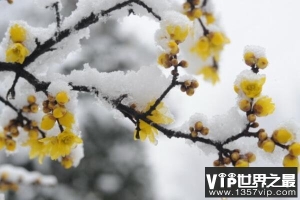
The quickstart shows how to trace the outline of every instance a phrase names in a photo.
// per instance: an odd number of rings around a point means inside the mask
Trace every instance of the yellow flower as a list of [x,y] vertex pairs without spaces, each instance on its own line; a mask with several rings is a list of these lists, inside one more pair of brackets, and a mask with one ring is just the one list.
[[263,69],[264,69],[268,66],[268,62],[267,58],[263,57],[259,57],[261,58],[258,58],[256,65],[258,68]]
[[205,19],[206,17],[206,22],[208,25],[214,23],[215,21],[215,16],[214,18],[213,14],[209,13],[204,13]]
[[169,41],[168,46],[170,49],[170,54],[174,55],[178,53],[179,52],[179,48],[177,44],[174,40],[170,40],[172,41]]
[[253,110],[254,108],[254,114],[260,117],[265,116],[266,116],[273,113],[275,109],[275,105],[272,101],[272,99],[266,96],[262,97],[263,98],[258,99],[254,105]]
[[248,80],[246,79],[241,82],[240,85],[243,92],[248,98],[255,98],[259,96],[262,90],[262,87],[265,82],[265,77],[262,78],[258,80]]
[[69,155],[71,151],[71,149],[77,145],[78,144],[82,143],[82,139],[73,133],[72,133],[70,129],[66,129],[57,136],[55,137],[51,137],[38,140],[43,143],[44,143],[46,151],[50,156],[52,160],[58,159],[59,157]]
[[29,55],[29,51],[25,46],[20,43],[15,43],[11,45],[10,45],[6,51],[6,62],[18,63],[22,64],[27,56]]
[[67,111],[65,115],[62,117],[58,119],[59,123],[63,126],[67,127],[68,128],[72,128],[72,126],[75,122],[74,115],[71,113]]
[[223,49],[224,45],[230,43],[230,41],[223,33],[219,32],[210,32],[210,34],[208,36],[211,42],[211,50],[214,57],[216,61],[219,61],[219,57],[220,53]]
[[219,46],[224,44],[225,42],[225,38],[223,34],[219,32],[214,32],[216,33],[212,33],[211,40],[212,44],[216,46]]
[[170,25],[166,27],[167,31],[170,36],[172,40],[174,40],[179,43],[184,41],[186,38],[189,32],[189,30],[188,26],[182,27],[183,26],[174,25]]
[[164,66],[166,68],[170,67],[171,66],[171,62],[169,60],[169,55],[165,53],[162,53],[158,58],[157,60],[158,64]]
[[298,157],[294,156],[288,154],[288,155],[285,156],[283,160],[283,166],[286,167],[299,167],[299,162]]
[[65,108],[62,106],[56,106],[53,111],[53,116],[56,118],[60,118],[64,116],[67,112],[66,108]]
[[62,91],[62,92],[57,93],[56,98],[55,98],[58,104],[62,105],[66,104],[69,100],[68,94],[66,92]]
[[7,138],[5,141],[6,149],[9,151],[15,151],[16,147],[16,141],[12,139]]
[[270,139],[267,139],[263,141],[261,146],[263,150],[269,153],[272,153],[274,151],[275,147],[275,143]]
[[205,60],[209,57],[211,53],[210,48],[210,43],[209,39],[205,36],[202,36],[197,42],[191,49],[192,54],[193,53],[197,53],[201,58],[201,59]]
[[204,76],[204,80],[209,81],[213,84],[214,84],[219,81],[219,78],[217,70],[215,67],[208,66],[202,67],[198,73],[198,74],[202,74]]
[[196,53],[200,56],[202,60],[206,60],[208,57],[213,56],[216,61],[220,60],[219,59],[219,55],[225,44],[229,43],[230,42],[229,40],[223,33],[219,32],[212,32],[207,36],[202,36],[190,50],[192,53]]
[[53,128],[55,124],[56,120],[54,116],[51,114],[46,114],[42,119],[41,124],[41,128],[45,130],[49,130]]
[[10,34],[11,40],[15,43],[20,43],[24,41],[25,41],[26,37],[26,30],[24,28],[17,24],[16,24],[11,27],[10,28]]
[[235,85],[234,86],[234,91],[238,94],[240,90],[239,86]]
[[36,157],[39,157],[39,163],[42,164],[43,160],[47,153],[44,143],[40,142],[37,138],[31,138],[28,140],[22,145],[25,146],[29,146],[30,148],[29,156],[31,160],[32,159]]
[[[168,109],[165,107],[163,102],[161,102],[151,114],[147,118],[151,120],[155,123],[160,124],[169,124],[173,122],[173,120],[172,118],[168,116]],[[143,141],[148,137],[150,141],[150,142],[155,143],[155,133],[156,135],[158,134],[158,130],[145,122],[141,120],[140,119],[139,128],[140,128],[139,135],[139,139]],[[156,101],[151,101],[147,106],[144,111],[145,112],[147,112],[150,108],[155,102]],[[137,131],[135,130],[134,134],[134,138],[135,140],[138,139],[137,136]]]
[[288,149],[291,155],[296,156],[300,156],[300,143],[295,143],[297,142],[293,143],[289,146],[289,148]]
[[272,137],[275,141],[279,143],[284,144],[292,140],[293,139],[293,135],[290,131],[285,128],[280,128],[276,130],[273,133]]
[[72,158],[71,158],[67,156],[68,157],[63,157],[61,161],[61,165],[66,169],[68,169],[72,167],[73,166],[73,162]]
[[256,62],[256,58],[253,52],[246,52],[244,55],[244,60],[247,65],[250,66],[254,65]]

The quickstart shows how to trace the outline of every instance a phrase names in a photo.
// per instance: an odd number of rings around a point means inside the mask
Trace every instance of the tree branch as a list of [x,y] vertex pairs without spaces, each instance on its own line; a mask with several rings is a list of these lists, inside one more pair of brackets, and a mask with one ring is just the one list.
[[[23,115],[22,112],[22,110],[19,110],[14,106],[7,100],[5,100],[1,95],[0,97],[0,101],[5,104],[5,105],[9,107],[13,110],[18,114],[18,117],[16,118],[20,119],[21,123],[22,124],[23,124],[23,120],[24,120],[28,123],[32,121],[31,120]],[[39,127],[38,129],[41,134],[44,139],[46,136],[45,132],[43,132]]]

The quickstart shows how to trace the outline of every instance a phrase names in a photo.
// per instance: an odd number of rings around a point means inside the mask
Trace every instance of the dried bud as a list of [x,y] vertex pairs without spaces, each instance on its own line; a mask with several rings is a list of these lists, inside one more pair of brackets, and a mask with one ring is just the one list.
[[30,105],[30,111],[33,113],[37,113],[39,109],[38,105],[34,103],[35,104]]
[[198,135],[199,134],[195,131],[192,131],[191,133],[191,137],[196,138]]
[[224,164],[229,165],[231,162],[231,158],[229,157],[225,157],[223,160]]
[[49,113],[51,110],[47,107],[43,107],[43,112],[45,113]]
[[215,167],[220,166],[221,162],[219,160],[215,160],[213,163],[213,164]]
[[188,96],[192,96],[194,93],[195,92],[194,89],[189,87],[186,92],[186,93]]
[[194,88],[198,88],[199,86],[199,84],[197,80],[192,80],[191,83],[191,87]]
[[188,66],[188,62],[184,60],[183,60],[179,62],[181,63],[177,64],[183,68],[187,68]]
[[195,130],[193,129],[195,128],[191,127],[189,128],[190,132],[193,132]]
[[253,128],[255,128],[259,127],[259,123],[255,122],[251,124],[252,129]]
[[254,155],[252,152],[248,152],[250,153],[246,153],[245,155],[249,163],[251,163],[255,161],[256,159],[255,153]]
[[240,154],[238,152],[234,152],[230,155],[232,156],[230,156],[232,161],[236,161],[240,158]]
[[184,81],[184,83],[185,87],[189,87],[191,85],[191,81],[189,80],[188,80]]
[[53,110],[55,107],[56,103],[52,101],[49,102],[47,107],[51,110]]
[[251,109],[251,105],[249,101],[250,100],[245,99],[241,99],[243,100],[240,100],[238,106],[239,104],[239,107],[242,111],[247,112]]
[[186,88],[184,85],[181,85],[180,89],[182,92],[186,92],[187,89]]
[[185,2],[183,5],[183,9],[186,11],[190,10],[191,8],[191,4],[189,2]]
[[200,4],[200,0],[192,0],[192,4],[195,5],[199,5]]
[[240,153],[240,149],[234,149],[233,152],[235,152]]
[[202,135],[207,135],[209,133],[209,129],[207,127],[203,127],[200,132]]
[[30,107],[28,106],[23,106],[22,111],[22,112],[26,112],[26,113],[30,112]]
[[23,130],[25,131],[29,131],[30,130],[30,126],[31,125],[27,124],[23,126]]
[[136,103],[135,105],[134,103],[130,105],[130,108],[135,110],[136,108]]
[[257,146],[260,148],[262,148],[262,142],[264,142],[260,140],[257,142]]
[[255,122],[256,120],[256,116],[253,114],[251,114],[247,116],[248,121],[251,122]]
[[9,132],[13,133],[17,133],[18,131],[18,130],[17,126],[13,125],[9,127]]
[[171,62],[172,66],[177,66],[178,64],[178,60],[176,59],[172,59]]
[[30,123],[31,126],[34,127],[38,127],[38,125],[37,121],[32,120]]
[[55,97],[54,97],[50,95],[48,95],[48,100],[51,102],[55,102]]
[[196,122],[194,126],[196,131],[201,131],[203,127],[203,126],[202,122],[198,121],[199,122]]
[[267,133],[263,131],[261,132],[259,132],[258,137],[260,141],[263,141],[267,139],[268,137]]
[[19,131],[18,130],[15,132],[11,132],[11,136],[14,137],[18,137],[19,135]]
[[43,101],[43,107],[48,107],[49,102],[50,101],[47,100]]

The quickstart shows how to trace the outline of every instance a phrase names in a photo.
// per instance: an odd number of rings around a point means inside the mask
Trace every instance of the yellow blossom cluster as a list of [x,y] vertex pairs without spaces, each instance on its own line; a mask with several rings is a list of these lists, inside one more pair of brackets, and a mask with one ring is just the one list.
[[[66,92],[62,91],[57,93],[55,97],[49,95],[47,100],[43,101],[43,111],[45,114],[42,120],[40,125],[41,129],[46,130],[52,129],[57,121],[59,126],[61,126],[62,130],[58,135],[43,138],[39,138],[37,134],[30,134],[29,139],[22,145],[30,147],[30,151],[29,155],[31,159],[39,156],[39,161],[41,164],[45,156],[49,156],[53,160],[61,158],[61,163],[64,167],[69,168],[71,167],[73,163],[72,159],[68,156],[73,148],[77,145],[82,143],[82,139],[72,132],[72,127],[75,121],[72,113],[67,110],[65,106],[69,101],[69,97]],[[68,158],[68,162],[66,164],[66,158]]]
[[249,76],[242,76],[236,82],[234,86],[234,89],[237,94],[239,94],[240,98],[238,105],[241,110],[247,113],[247,115],[249,122],[255,122],[256,118],[256,116],[258,117],[262,117],[267,116],[273,113],[275,109],[275,104],[273,103],[271,98],[267,96],[261,96],[262,89],[264,84],[266,80],[265,76],[256,74],[255,72],[250,72],[246,74]]
[[209,57],[214,57],[212,58],[216,61],[219,61],[220,56],[220,52],[223,50],[224,46],[230,42],[228,38],[221,32],[211,32],[207,35],[201,36],[194,46],[189,50],[193,53],[196,53],[202,60],[206,61]]
[[26,39],[26,33],[27,35],[25,28],[18,24],[16,24],[10,27],[10,38],[12,42],[13,43],[9,45],[6,51],[6,62],[17,63],[18,63],[22,64],[27,56],[29,55],[29,51],[25,46],[23,43]]
[[300,156],[300,143],[294,141],[294,136],[293,132],[289,129],[285,127],[280,127],[274,131],[271,137],[268,137],[268,136],[264,129],[259,129],[258,139],[259,137],[258,146],[261,148],[266,152],[270,153],[274,152],[276,145],[276,144],[285,145],[286,145],[287,149],[290,152],[284,157],[283,162],[283,166],[286,167],[299,167],[299,161],[298,156]]
[[65,105],[66,105],[67,102],[68,104],[69,98],[67,93],[63,91],[56,94],[56,97],[49,95],[47,100],[43,102],[43,111],[45,114],[43,118],[42,117],[41,128],[44,130],[49,130],[53,128],[57,120],[60,125],[61,125],[67,128],[71,128],[75,121],[74,119],[74,115],[66,109]]
[[164,66],[165,68],[169,68],[172,66],[176,66],[178,65],[183,67],[184,68],[188,66],[186,61],[183,61],[179,63],[175,55],[179,53],[179,47],[178,45],[183,42],[186,38],[189,32],[189,27],[188,25],[184,26],[182,26],[170,24],[171,25],[166,26],[166,29],[168,36],[170,39],[167,44],[168,48],[166,53],[164,53],[160,54],[157,60],[158,64]]
[[[142,120],[139,120],[139,126],[138,124],[139,131],[137,130],[135,130],[134,134],[134,138],[135,140],[139,139],[143,141],[148,137],[149,141],[153,143],[157,142],[156,141],[155,136],[156,135],[158,134],[158,130],[152,126],[148,124]],[[153,122],[157,124],[169,124],[173,122],[173,120],[170,115],[169,116],[168,110],[165,106],[163,102],[160,102],[157,106],[155,110],[151,112],[151,113],[147,118]],[[152,102],[149,102],[143,112],[147,112],[150,108],[150,107],[154,105],[155,101],[150,101]]]
[[249,51],[244,54],[244,60],[247,65],[253,67],[255,66],[259,68],[260,69],[265,69],[268,65],[268,61],[266,57],[262,56],[255,56],[255,53],[250,51]]
[[203,12],[201,8],[200,7],[200,0],[194,0],[192,1],[188,1],[183,4],[183,8],[186,15],[190,20],[194,20],[201,17],[203,14]]
[[192,21],[201,17],[203,17],[206,19],[206,23],[207,25],[211,24],[215,22],[215,18],[213,14],[214,13],[208,12],[202,9],[200,5],[201,3],[201,1],[199,0],[193,0],[191,1],[186,1],[183,5],[183,9],[186,16]]
[[203,75],[204,80],[211,82],[213,84],[215,84],[220,80],[219,77],[217,68],[213,66],[205,66],[201,68],[198,72],[199,75]]
[[191,53],[197,55],[203,61],[205,61],[204,65],[200,67],[200,69],[193,72],[199,75],[203,75],[204,80],[208,81],[214,84],[219,81],[218,70],[218,62],[220,58],[220,54],[226,44],[230,42],[229,40],[223,32],[214,30],[214,31],[210,30],[210,25],[216,22],[216,20],[213,14],[211,9],[206,9],[206,3],[199,0],[188,0],[183,5],[183,9],[186,16],[193,22],[196,18],[200,25],[194,27],[201,28],[203,33],[199,36],[196,36],[197,40],[189,49]]
[[284,157],[283,162],[283,166],[288,167],[299,167],[299,161],[298,157],[300,156],[300,143],[298,142],[294,142],[294,135],[292,131],[284,127],[281,127],[274,131],[272,137],[273,140],[278,143],[283,144],[289,143],[288,147],[287,145],[287,150],[290,152]]

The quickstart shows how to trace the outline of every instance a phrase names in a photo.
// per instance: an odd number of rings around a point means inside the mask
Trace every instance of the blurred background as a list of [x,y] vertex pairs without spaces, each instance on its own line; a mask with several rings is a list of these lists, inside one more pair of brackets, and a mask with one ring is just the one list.
[[[63,169],[58,163],[45,160],[44,164],[40,165],[35,161],[29,161],[25,155],[20,154],[9,158],[1,151],[0,163],[12,163],[18,166],[23,166],[30,170],[36,170],[46,174],[53,174],[58,178],[59,184],[54,188],[31,187],[21,187],[19,192],[7,194],[8,199],[17,200],[35,199],[40,200],[81,199],[92,200],[96,199],[111,200],[125,199],[132,200],[199,200],[204,199],[204,170],[206,166],[212,166],[212,162],[217,158],[216,151],[207,156],[195,145],[189,145],[183,140],[169,139],[160,134],[158,138],[159,143],[155,146],[147,142],[132,141],[134,127],[126,120],[114,119],[113,115],[103,108],[93,104],[93,99],[86,95],[81,95],[78,116],[84,140],[85,156],[78,167],[67,170]],[[209,117],[226,113],[232,107],[236,105],[236,96],[233,90],[233,83],[237,74],[247,68],[242,59],[243,52],[245,45],[258,45],[266,48],[269,67],[263,71],[267,77],[267,81],[264,87],[263,93],[273,98],[276,105],[276,110],[274,114],[266,118],[259,119],[260,124],[270,133],[282,123],[291,120],[299,123],[300,116],[299,107],[300,98],[299,81],[300,70],[298,61],[300,41],[300,30],[297,25],[300,18],[299,8],[300,2],[291,0],[282,1],[278,0],[213,0],[216,13],[225,32],[232,42],[226,46],[221,58],[220,67],[220,76],[221,82],[214,86],[204,82],[199,76],[200,86],[193,97],[189,97],[179,92],[173,92],[166,100],[176,119],[175,127],[180,125],[196,112],[204,113]],[[91,27],[91,39],[82,41],[82,51],[68,58],[64,65],[51,69],[68,75],[72,69],[81,69],[84,63],[88,63],[100,71],[129,70],[135,70],[144,65],[152,65],[156,60],[156,48],[153,36],[158,27],[157,23],[144,17],[132,16],[117,21],[109,21],[103,24],[99,23]],[[54,21],[53,11],[38,8],[33,4],[33,0],[15,0],[14,5],[8,5],[5,1],[0,0],[0,39],[4,34],[10,20],[22,19],[28,22],[31,26],[45,26]],[[256,148],[256,140],[252,139],[240,140],[240,144],[249,144],[245,148],[253,151],[259,155],[257,161],[251,166],[281,166],[282,156],[266,154]],[[75,9],[76,0],[63,0],[64,7],[62,15],[67,16]]]

